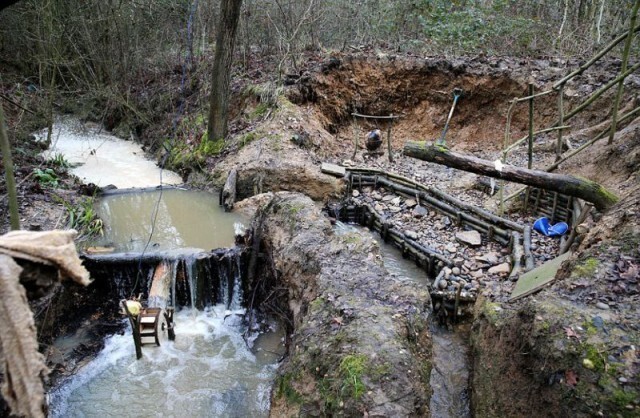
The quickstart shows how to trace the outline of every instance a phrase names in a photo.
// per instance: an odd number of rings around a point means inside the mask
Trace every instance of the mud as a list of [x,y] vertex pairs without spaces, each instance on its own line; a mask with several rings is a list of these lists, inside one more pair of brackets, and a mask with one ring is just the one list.
[[378,249],[373,240],[357,233],[336,235],[329,222],[309,198],[298,194],[279,193],[274,196],[259,196],[243,205],[258,204],[258,212],[264,219],[263,241],[265,250],[274,264],[268,269],[275,272],[275,286],[288,288],[286,296],[294,331],[286,360],[280,367],[272,398],[271,416],[373,415],[386,416],[428,415],[431,337],[428,326],[430,303],[428,291],[417,283],[390,276],[378,260]]

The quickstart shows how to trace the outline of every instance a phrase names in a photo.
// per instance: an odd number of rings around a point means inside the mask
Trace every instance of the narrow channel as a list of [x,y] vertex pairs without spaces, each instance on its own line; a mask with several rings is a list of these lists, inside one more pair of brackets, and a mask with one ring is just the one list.
[[[469,388],[470,352],[468,344],[468,329],[464,324],[451,329],[434,322],[431,325],[433,350],[432,367],[430,382],[432,393],[430,407],[431,416],[439,418],[463,418],[470,417],[470,397]],[[416,280],[426,286],[428,278],[425,272],[411,260],[403,258],[400,250],[390,244],[385,243],[377,233],[373,233],[365,227],[355,226],[337,222],[335,228],[338,233],[356,232],[369,235],[378,243],[383,262],[390,274],[409,280]]]

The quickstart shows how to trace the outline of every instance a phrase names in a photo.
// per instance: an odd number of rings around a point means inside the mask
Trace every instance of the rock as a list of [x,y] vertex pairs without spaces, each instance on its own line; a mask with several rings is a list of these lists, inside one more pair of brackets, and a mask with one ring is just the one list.
[[509,264],[510,263],[503,263],[492,267],[488,270],[489,275],[490,274],[507,274],[510,272],[511,268]]
[[484,273],[482,269],[480,269],[478,270],[469,272],[470,276],[476,279],[483,277]]
[[429,212],[425,207],[421,206],[417,206],[413,209],[412,213],[415,218],[421,218],[429,214]]
[[408,238],[413,240],[417,240],[418,238],[419,237],[417,232],[410,230],[406,230],[404,233],[404,235]]
[[353,190],[352,192],[352,196],[356,198],[360,196],[360,192],[357,190]]
[[597,304],[596,302],[596,308],[603,310],[608,310],[610,309],[609,305],[606,304],[602,302],[598,302]]
[[443,290],[446,289],[448,285],[446,280],[442,279],[438,282],[438,285],[439,289]]
[[445,279],[448,279],[450,276],[452,272],[452,271],[449,267],[445,267],[444,270],[444,275]]
[[447,245],[446,250],[452,254],[457,252],[457,248],[455,244],[451,243]]
[[382,195],[381,194],[377,192],[373,192],[371,195],[371,197],[375,200],[380,200],[382,199]]
[[398,206],[401,204],[401,198],[399,197],[397,197],[393,199],[389,202],[393,205]]
[[413,199],[408,199],[405,201],[405,205],[409,208],[412,208],[416,206],[417,204],[417,202]]
[[602,330],[604,327],[604,322],[603,318],[599,316],[596,316],[592,318],[592,323],[595,328],[599,330]]
[[445,226],[448,226],[452,224],[451,220],[448,216],[444,216],[443,218],[443,222]]
[[457,232],[455,235],[456,240],[464,244],[474,247],[480,246],[482,243],[480,233],[474,230],[469,231],[465,231]]
[[384,206],[380,204],[376,204],[374,207],[375,211],[379,213],[385,212],[384,211]]
[[398,213],[403,210],[398,206],[390,206],[389,209],[390,212],[394,213]]
[[499,260],[499,254],[495,252],[491,252],[484,255],[475,257],[476,260],[486,264],[493,265],[497,264]]
[[387,202],[392,201],[394,199],[394,195],[388,194],[389,195],[385,195],[382,199],[382,201]]
[[459,267],[453,267],[452,270],[452,274],[456,275],[460,275],[461,271]]

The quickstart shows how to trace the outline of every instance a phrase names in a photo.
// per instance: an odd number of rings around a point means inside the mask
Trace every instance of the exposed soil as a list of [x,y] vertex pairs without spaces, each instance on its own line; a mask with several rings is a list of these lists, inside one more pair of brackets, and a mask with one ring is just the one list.
[[[510,98],[526,96],[528,82],[532,81],[539,93],[579,64],[558,59],[522,61],[505,58],[464,58],[452,61],[390,56],[334,56],[310,65],[276,102],[257,92],[244,95],[235,106],[235,117],[227,150],[220,157],[208,157],[200,166],[208,175],[198,175],[191,167],[184,172],[197,187],[220,187],[231,167],[238,167],[241,198],[266,191],[291,190],[305,193],[320,201],[342,197],[342,181],[320,174],[320,161],[340,163],[345,160],[398,173],[446,191],[467,202],[496,210],[496,200],[477,186],[477,176],[403,157],[400,151],[406,140],[433,140],[439,137],[450,109],[453,87],[463,88],[464,94],[457,106],[446,138],[449,147],[492,160],[497,159],[504,140],[504,127]],[[558,276],[554,286],[514,304],[502,303],[514,284],[500,277],[488,279],[485,295],[477,304],[472,336],[474,352],[473,407],[476,416],[559,415],[576,410],[580,415],[636,415],[640,409],[639,352],[640,337],[638,304],[640,189],[640,146],[637,121],[623,123],[611,147],[604,139],[578,157],[562,165],[559,171],[584,176],[601,183],[618,194],[622,200],[606,214],[594,213],[589,219],[590,232]],[[283,392],[274,392],[274,412],[300,412],[303,405],[319,412],[343,408],[354,413],[376,410],[376,394],[327,405],[320,383],[325,379],[329,393],[338,393],[339,363],[344,356],[368,348],[368,337],[356,330],[348,334],[357,339],[324,346],[322,340],[325,333],[335,338],[348,325],[341,307],[328,297],[336,283],[313,284],[302,263],[316,256],[319,269],[335,269],[336,258],[345,254],[317,249],[310,253],[288,246],[295,226],[282,218],[273,221],[275,248],[291,250],[278,270],[290,287],[289,306],[297,325],[289,361],[280,374]],[[24,224],[45,229],[63,222],[62,210],[49,189],[38,189],[38,183],[26,177],[40,161],[15,152]],[[353,119],[351,112],[375,115],[401,114],[391,133],[395,162],[359,150],[352,159],[354,134],[363,139],[367,131],[385,124]],[[610,112],[611,91],[600,98],[583,113],[570,121],[571,129],[564,133],[575,148],[600,131]],[[619,61],[597,65],[568,84],[565,90],[567,110],[604,85],[619,69]],[[547,127],[557,120],[557,98],[553,94],[536,99],[536,127]],[[554,161],[555,133],[536,136],[534,167],[543,167]],[[404,386],[419,388],[410,410],[422,413],[428,394],[423,377],[412,381],[397,369],[392,372]],[[510,135],[513,141],[527,134],[527,104],[516,106]],[[344,261],[354,271],[365,264],[381,282],[385,274],[366,260],[370,250],[365,246],[356,251],[361,256]],[[627,79],[623,107],[629,111],[636,106],[633,96],[640,90],[640,79],[635,75]],[[553,256],[557,244],[536,236],[539,263]],[[380,288],[380,294],[363,293],[357,304],[364,304],[369,296],[385,305],[389,290]],[[515,149],[508,162],[525,166],[525,146]],[[300,224],[320,228],[321,219],[305,220],[292,213],[288,214]],[[508,214],[519,222],[532,223],[534,215]],[[70,202],[75,198],[73,191],[57,192]],[[364,314],[352,309],[349,314],[365,322]],[[302,281],[310,286],[302,288],[293,273],[302,273]],[[4,223],[7,219],[5,198],[0,209]],[[322,304],[315,308],[311,301],[324,294]],[[10,124],[19,125],[17,115],[9,115]],[[190,139],[196,144],[201,139],[201,131]],[[397,404],[407,406],[408,399],[402,398]],[[516,188],[507,184],[507,193]]]

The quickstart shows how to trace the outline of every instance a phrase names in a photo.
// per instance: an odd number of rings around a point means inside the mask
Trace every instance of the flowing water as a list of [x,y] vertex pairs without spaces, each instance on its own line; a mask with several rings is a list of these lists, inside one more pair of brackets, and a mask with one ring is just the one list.
[[145,252],[171,250],[188,247],[209,250],[217,248],[232,247],[234,243],[234,224],[248,222],[237,214],[225,212],[219,205],[219,196],[205,192],[170,188],[161,190],[148,190],[132,193],[113,193],[105,195],[98,204],[97,211],[105,226],[105,236],[93,244],[105,246],[114,246],[117,252],[141,252],[146,248]]
[[[175,341],[168,341],[163,334],[160,346],[144,345],[142,359],[136,360],[133,338],[128,326],[126,334],[107,337],[104,348],[94,359],[49,393],[49,406],[52,417],[259,417],[268,415],[271,388],[278,361],[284,353],[283,332],[274,324],[266,324],[272,331],[250,336],[248,345],[243,338],[246,329],[241,320],[243,312],[239,268],[228,269],[234,274],[220,268],[205,274],[219,274],[221,288],[216,303],[202,310],[194,310],[196,295],[207,290],[199,289],[193,248],[207,250],[233,246],[235,227],[244,220],[220,210],[217,194],[164,188],[158,190],[121,190],[106,195],[98,204],[97,210],[105,225],[105,237],[93,244],[112,246],[116,253],[144,251],[148,253],[176,250],[184,252],[184,275],[188,282],[186,302],[190,307],[175,313]],[[140,146],[67,119],[55,123],[51,148],[44,157],[51,158],[61,154],[72,164],[81,164],[71,171],[86,183],[91,182],[101,186],[112,184],[120,188],[143,188],[182,183],[178,175],[158,168],[155,163],[146,159]],[[176,305],[177,261],[172,261],[164,268],[165,274],[159,274],[167,283],[160,282],[150,303],[157,306]],[[85,335],[58,338],[60,348],[71,347]],[[113,282],[120,282],[114,273]],[[37,135],[46,138],[46,132]]]
[[[430,381],[432,392],[430,407],[431,416],[438,418],[463,418],[471,416],[468,391],[469,385],[469,348],[466,339],[467,331],[460,327],[453,331],[434,324],[430,327],[432,332],[433,366]],[[367,228],[349,225],[337,221],[335,229],[337,233],[357,232],[370,235],[377,241],[384,264],[390,274],[410,280],[415,280],[426,285],[428,280],[426,273],[411,260],[403,258],[400,251],[392,245],[385,243],[377,233],[371,233]]]
[[[113,185],[119,188],[137,188],[154,187],[160,185],[175,185],[183,183],[181,177],[176,173],[166,170],[161,170],[154,161],[148,159],[140,145],[132,141],[127,141],[106,133],[100,127],[83,124],[77,120],[69,118],[59,118],[53,126],[50,148],[44,154],[44,158],[52,158],[59,154],[63,155],[67,161],[75,166],[70,172],[86,183],[93,183],[101,187]],[[47,129],[34,134],[39,140],[44,141],[47,137]]]
[[203,311],[183,310],[176,314],[176,341],[163,340],[160,347],[143,347],[143,359],[136,360],[131,332],[110,337],[99,356],[69,381],[50,394],[51,417],[104,417],[109,416],[142,417],[259,417],[268,415],[271,386],[280,354],[272,350],[281,350],[279,334],[274,333],[271,339],[277,341],[263,348],[258,338],[253,350],[248,349],[242,337],[238,316],[227,316],[222,304]]

